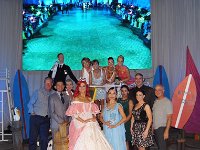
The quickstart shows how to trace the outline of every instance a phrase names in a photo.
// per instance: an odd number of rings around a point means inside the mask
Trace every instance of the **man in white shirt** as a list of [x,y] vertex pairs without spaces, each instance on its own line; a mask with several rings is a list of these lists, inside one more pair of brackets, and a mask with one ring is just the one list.
[[70,97],[70,101],[74,100],[73,99],[74,90],[73,89],[73,81],[71,79],[67,79],[66,82],[66,94]]
[[58,61],[56,61],[56,62],[51,69],[48,74],[49,75],[47,76],[52,78],[54,82],[54,87],[55,85],[57,82],[57,81],[61,81],[65,84],[66,77],[69,75],[70,79],[71,78],[76,84],[78,80],[76,78],[71,70],[71,69],[68,65],[64,64],[64,55],[61,53],[60,53],[56,56],[58,57]]

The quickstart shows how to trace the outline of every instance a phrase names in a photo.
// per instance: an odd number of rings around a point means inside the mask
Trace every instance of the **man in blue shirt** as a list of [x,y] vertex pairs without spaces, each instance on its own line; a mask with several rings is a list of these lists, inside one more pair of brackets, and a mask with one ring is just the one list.
[[29,113],[31,114],[30,119],[30,129],[29,146],[29,150],[36,150],[37,146],[37,140],[39,134],[40,148],[42,150],[46,150],[48,145],[48,139],[50,124],[50,120],[48,116],[48,100],[50,95],[54,92],[52,89],[52,85],[53,83],[51,78],[47,77],[44,81],[44,87],[35,91],[28,104]]

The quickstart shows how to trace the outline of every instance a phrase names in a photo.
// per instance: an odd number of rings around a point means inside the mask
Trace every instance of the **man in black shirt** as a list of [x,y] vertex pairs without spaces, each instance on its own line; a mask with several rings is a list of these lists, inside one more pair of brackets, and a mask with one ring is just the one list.
[[54,86],[56,82],[59,81],[63,81],[64,84],[65,82],[67,75],[69,75],[72,80],[76,83],[77,83],[77,79],[76,78],[72,72],[70,67],[69,66],[64,64],[64,55],[61,53],[60,53],[57,55],[58,59],[58,60],[54,65],[49,72],[48,77],[51,77],[53,79],[54,83]]
[[135,79],[136,87],[134,87],[134,88],[130,90],[129,94],[129,98],[133,100],[134,106],[137,102],[136,97],[136,92],[140,89],[141,89],[145,92],[145,96],[144,98],[145,102],[149,104],[150,108],[152,109],[154,102],[156,98],[155,94],[155,90],[152,88],[148,86],[146,86],[142,83],[144,83],[144,79],[142,74],[141,73],[137,73],[135,76]]

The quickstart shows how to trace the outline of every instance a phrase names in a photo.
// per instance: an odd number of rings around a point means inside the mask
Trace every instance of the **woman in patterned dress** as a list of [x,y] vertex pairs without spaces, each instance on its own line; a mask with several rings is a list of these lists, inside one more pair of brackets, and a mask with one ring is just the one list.
[[136,94],[136,98],[138,102],[135,106],[132,113],[131,126],[132,140],[132,144],[137,146],[139,150],[145,150],[146,147],[151,147],[149,146],[153,145],[152,132],[151,128],[152,122],[152,113],[149,105],[144,101],[145,93],[144,91],[140,90],[138,90]]
[[[99,61],[97,60],[93,60],[92,63],[93,70],[90,72],[89,77],[89,81],[90,85],[95,86],[103,86],[105,83],[105,73],[103,69],[99,67]],[[98,106],[101,111],[104,107],[104,103],[106,96],[106,92],[104,88],[99,87],[95,89],[97,89],[95,100],[95,102]]]

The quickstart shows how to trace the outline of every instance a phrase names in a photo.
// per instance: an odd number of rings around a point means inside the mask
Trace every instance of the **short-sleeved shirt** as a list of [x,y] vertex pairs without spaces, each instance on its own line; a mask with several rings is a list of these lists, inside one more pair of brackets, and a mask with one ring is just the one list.
[[167,115],[172,114],[173,112],[172,102],[167,98],[165,96],[164,98],[160,100],[156,99],[155,103],[154,101],[153,110],[153,125],[154,129],[158,129],[160,127],[166,127],[167,119]]

